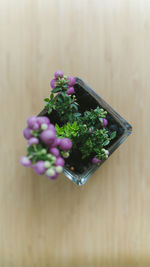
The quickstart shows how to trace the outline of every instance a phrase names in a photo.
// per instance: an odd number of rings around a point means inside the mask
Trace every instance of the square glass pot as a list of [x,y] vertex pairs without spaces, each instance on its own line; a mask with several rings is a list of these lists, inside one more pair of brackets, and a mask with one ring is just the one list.
[[[108,120],[108,127],[110,123],[111,125],[112,129],[108,129],[109,131],[113,130],[112,131],[117,129],[117,135],[115,139],[111,141],[108,147],[107,148],[109,151],[109,156],[121,145],[130,134],[132,130],[132,128],[130,124],[123,118],[108,104],[98,95],[85,83],[80,79],[81,78],[76,77],[76,83],[74,86],[75,90],[75,94],[77,98],[77,102],[79,102],[80,112],[83,112],[87,110],[93,109],[99,106],[108,112],[107,118]],[[107,159],[104,159],[100,165],[87,164],[87,166],[82,173],[77,173],[73,171],[71,171],[68,167],[64,166],[64,174],[75,184],[80,186],[84,184],[92,175]],[[47,116],[51,119],[51,115],[52,114],[48,115],[46,110],[44,110],[38,115],[42,116],[46,115]],[[58,121],[58,117],[52,116],[54,117],[53,122],[57,123]]]

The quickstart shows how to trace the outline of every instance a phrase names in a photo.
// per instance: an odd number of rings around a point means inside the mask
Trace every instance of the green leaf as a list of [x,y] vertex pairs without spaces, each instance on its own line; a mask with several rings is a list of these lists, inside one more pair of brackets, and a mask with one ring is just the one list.
[[56,130],[61,128],[59,126],[56,122],[55,126]]
[[108,138],[108,134],[107,133],[103,135],[104,138]]
[[84,155],[83,154],[82,159],[84,159],[89,155]]
[[67,89],[68,87],[68,85],[66,84],[62,86],[64,87],[63,88]]
[[69,99],[69,104],[73,103],[72,102],[72,101],[71,97],[67,98]]
[[45,98],[44,100],[45,102],[49,102],[49,98]]
[[64,98],[66,97],[66,93],[64,92],[62,92],[63,99]]
[[81,115],[81,113],[74,113],[74,117],[80,117]]
[[101,118],[99,118],[99,120],[103,126],[103,119]]
[[52,92],[55,93],[62,91],[60,90],[62,89],[57,87],[53,89]]
[[111,141],[107,140],[103,143],[103,146],[107,146],[110,142]]
[[32,145],[31,147],[30,145],[27,149],[27,150],[29,154],[33,152],[34,152]]
[[54,99],[54,95],[55,94],[51,93],[50,98],[51,100]]
[[116,136],[116,131],[115,131],[110,135],[110,139],[114,139]]
[[60,95],[57,99],[58,102],[63,103],[63,100]]
[[72,104],[72,106],[77,112],[78,110],[78,106],[76,104]]
[[48,113],[49,115],[52,111],[52,107],[49,106]]

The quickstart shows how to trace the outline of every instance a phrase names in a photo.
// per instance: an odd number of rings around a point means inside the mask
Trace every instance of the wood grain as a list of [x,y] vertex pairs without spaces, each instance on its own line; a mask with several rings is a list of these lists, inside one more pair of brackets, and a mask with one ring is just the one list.
[[[144,0],[75,0],[21,0],[0,0],[0,107],[1,121],[0,142],[1,146],[0,157],[0,267],[7,267],[85,267],[106,267],[133,266],[140,267],[150,266],[150,236],[149,232],[150,218],[150,162],[149,136],[150,126],[149,121],[150,107],[150,0]],[[56,69],[61,69],[67,74],[80,77],[87,83],[133,125],[133,133],[127,140],[84,186],[78,188],[63,175],[56,181],[51,182],[43,177],[36,176],[32,170],[21,167],[18,162],[21,155],[25,153],[25,142],[22,136],[22,132],[27,117],[32,114],[36,114],[43,109],[43,99],[49,95],[49,81]]]

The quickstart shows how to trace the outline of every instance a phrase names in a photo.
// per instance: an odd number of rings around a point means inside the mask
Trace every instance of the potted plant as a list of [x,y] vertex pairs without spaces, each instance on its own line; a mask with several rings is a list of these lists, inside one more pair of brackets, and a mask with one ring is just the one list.
[[27,152],[27,156],[21,158],[21,164],[25,166],[31,166],[37,174],[44,175],[51,179],[56,179],[61,172],[64,171],[65,175],[76,184],[80,185],[84,184],[96,169],[104,163],[104,162],[128,136],[131,132],[132,128],[130,124],[125,120],[115,111],[100,97],[80,79],[71,76],[67,77],[60,71],[55,71],[54,78],[50,83],[52,89],[50,95],[50,97],[45,99],[45,107],[41,113],[37,116],[31,116],[27,121],[27,126],[24,130],[24,136],[28,141]]

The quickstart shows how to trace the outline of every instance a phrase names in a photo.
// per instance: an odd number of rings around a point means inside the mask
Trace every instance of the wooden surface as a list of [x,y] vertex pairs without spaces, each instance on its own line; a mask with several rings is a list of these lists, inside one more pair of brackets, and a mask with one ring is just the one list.
[[[150,106],[150,0],[144,0],[42,0],[0,0],[0,112],[1,116],[0,149],[0,267],[100,267],[133,266],[140,267],[150,266],[150,157],[149,140],[150,126],[149,122]],[[57,180],[52,182],[45,178],[35,175],[32,170],[21,167],[18,162],[21,155],[25,154],[26,144],[22,136],[22,131],[27,117],[32,114],[36,114],[42,109],[44,104],[43,99],[49,95],[49,81],[56,69],[61,69],[67,74],[81,77],[87,83],[133,125],[133,133],[126,141],[83,187],[77,187],[63,175]]]

